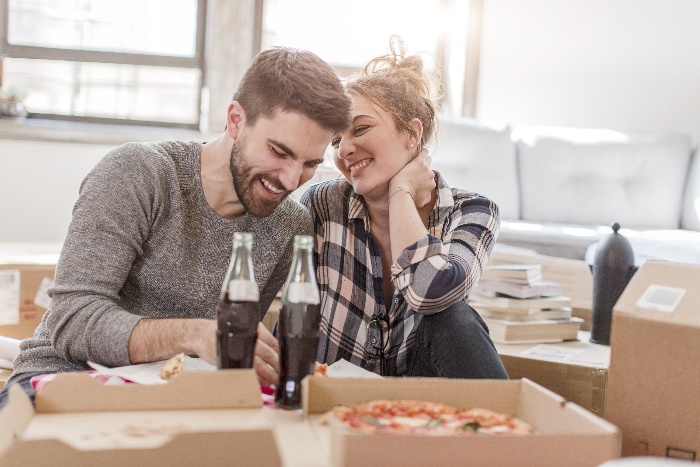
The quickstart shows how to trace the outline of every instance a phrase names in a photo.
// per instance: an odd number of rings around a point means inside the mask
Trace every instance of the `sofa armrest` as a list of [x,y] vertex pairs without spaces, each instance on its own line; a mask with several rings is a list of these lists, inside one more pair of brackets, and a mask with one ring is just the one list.
[[683,211],[681,223],[681,228],[688,230],[700,231],[700,146],[695,150],[685,187]]

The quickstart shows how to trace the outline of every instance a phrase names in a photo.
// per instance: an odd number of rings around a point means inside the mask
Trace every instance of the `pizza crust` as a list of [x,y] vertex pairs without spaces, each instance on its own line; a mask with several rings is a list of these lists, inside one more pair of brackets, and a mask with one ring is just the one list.
[[165,380],[168,380],[175,375],[180,373],[183,369],[184,365],[184,353],[180,353],[172,357],[165,362],[162,367],[160,373],[160,377]]

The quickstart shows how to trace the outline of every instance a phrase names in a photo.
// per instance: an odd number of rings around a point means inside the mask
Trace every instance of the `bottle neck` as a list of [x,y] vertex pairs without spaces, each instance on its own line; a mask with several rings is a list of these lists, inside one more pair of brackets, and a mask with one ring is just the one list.
[[244,301],[259,302],[259,290],[255,281],[251,248],[251,242],[240,242],[234,241],[229,267],[222,292],[222,298],[226,298],[229,302]]
[[313,265],[311,247],[301,247],[295,246],[294,254],[290,270],[284,288],[282,298],[282,302],[291,303],[297,303],[316,304],[320,303],[317,284]]

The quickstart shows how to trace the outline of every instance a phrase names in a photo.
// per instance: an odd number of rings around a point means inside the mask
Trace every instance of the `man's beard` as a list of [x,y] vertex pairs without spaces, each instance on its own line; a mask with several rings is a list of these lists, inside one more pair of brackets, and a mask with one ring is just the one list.
[[[266,217],[272,215],[277,208],[289,194],[289,191],[277,199],[271,200],[260,197],[255,198],[253,184],[260,183],[260,176],[252,176],[252,168],[246,162],[246,157],[244,154],[245,140],[241,138],[235,141],[231,151],[230,164],[230,170],[233,180],[234,189],[241,203],[248,214],[257,217]],[[281,184],[278,180],[266,179],[267,182],[279,189],[283,188]]]

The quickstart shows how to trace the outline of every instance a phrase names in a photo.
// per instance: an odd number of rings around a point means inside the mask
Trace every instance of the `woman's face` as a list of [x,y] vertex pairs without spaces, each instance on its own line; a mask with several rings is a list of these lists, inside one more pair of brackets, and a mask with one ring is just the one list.
[[352,116],[353,120],[349,129],[333,138],[334,154],[334,162],[343,175],[349,180],[357,193],[364,196],[377,197],[385,196],[391,179],[411,160],[416,150],[410,146],[415,144],[415,138],[399,132],[391,116],[362,97],[353,94]]

